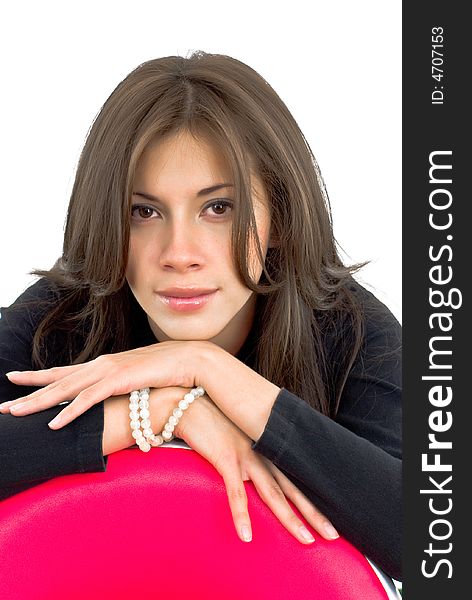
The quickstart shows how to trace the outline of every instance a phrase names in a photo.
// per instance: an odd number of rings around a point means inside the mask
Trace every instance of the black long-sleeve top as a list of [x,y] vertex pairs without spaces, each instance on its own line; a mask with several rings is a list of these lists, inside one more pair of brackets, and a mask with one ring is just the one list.
[[[251,447],[270,460],[329,518],[340,533],[395,579],[401,580],[401,327],[387,307],[353,279],[351,290],[357,294],[365,313],[365,333],[362,347],[345,383],[337,416],[334,420],[326,417],[286,389],[282,389],[276,399],[261,437]],[[64,406],[57,406],[28,416],[18,417],[0,413],[0,500],[56,476],[74,473],[106,471],[107,457],[101,452],[104,423],[103,403],[99,403],[60,430],[52,430],[46,425]],[[33,335],[44,313],[44,300],[55,301],[58,293],[50,282],[40,279],[23,293],[11,307],[2,309],[0,321],[0,402],[11,400],[37,389],[15,386],[4,376],[7,371],[32,369],[31,352]],[[133,348],[157,343],[143,314],[135,314]],[[344,338],[342,329],[335,338],[327,336],[325,342],[327,355],[334,365],[340,361],[338,340]],[[237,357],[244,362],[251,352],[255,337],[250,334]],[[58,348],[48,348],[48,366],[58,366],[67,362],[56,360],[60,353]]]

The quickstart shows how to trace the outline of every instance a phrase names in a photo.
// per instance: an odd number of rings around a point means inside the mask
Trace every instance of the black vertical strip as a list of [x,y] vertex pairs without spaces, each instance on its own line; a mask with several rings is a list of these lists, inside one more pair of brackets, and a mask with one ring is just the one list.
[[471,219],[472,196],[466,179],[472,170],[471,134],[472,108],[466,108],[471,68],[471,24],[465,13],[466,3],[429,1],[403,3],[403,192],[404,351],[404,479],[405,517],[403,564],[403,597],[407,600],[429,600],[471,597],[470,552],[472,533],[470,510],[472,494],[469,490],[472,437],[470,408],[472,404],[468,375],[472,373],[472,359],[470,307],[472,270],[469,266],[472,237]]

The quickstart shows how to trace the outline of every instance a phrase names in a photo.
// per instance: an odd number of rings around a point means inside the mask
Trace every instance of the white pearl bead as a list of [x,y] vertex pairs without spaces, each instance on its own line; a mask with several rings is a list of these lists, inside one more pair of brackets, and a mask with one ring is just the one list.
[[149,408],[149,401],[147,400],[140,400],[138,405],[140,409],[145,409]]
[[143,429],[150,428],[151,426],[151,421],[149,419],[145,419],[141,421],[141,426]]
[[150,392],[150,388],[149,387],[145,387],[140,390],[140,394],[148,393]]
[[171,432],[167,431],[163,431],[162,434],[161,433],[163,439],[167,441],[170,441],[173,436]]
[[171,423],[166,423],[165,427],[164,425],[164,430],[169,432],[173,432],[175,428],[174,425],[169,424]]
[[140,424],[139,420],[132,420],[130,421],[131,429],[133,430],[140,429]]
[[137,401],[139,398],[139,392],[137,391],[132,391],[130,395],[130,401]]
[[143,439],[143,434],[141,430],[133,430],[132,433],[132,437],[138,441],[139,439]]
[[179,419],[172,415],[172,416],[169,417],[168,423],[175,426],[178,423]]
[[186,393],[184,397],[184,400],[188,402],[188,404],[191,404],[195,399],[194,395],[190,393]]
[[141,393],[139,397],[140,397],[141,400],[145,400],[145,401],[149,400],[149,393],[145,392],[143,393]]
[[134,410],[133,410],[129,412],[129,416],[131,420],[137,420],[139,418],[139,414],[138,411]]
[[158,446],[159,446],[164,443],[164,437],[163,439],[162,435],[152,435],[148,440],[149,443],[156,448]]
[[181,400],[178,405],[182,410],[186,410],[187,409],[189,405],[187,401],[185,400]]
[[205,394],[205,390],[202,388],[204,387],[198,386],[196,389],[197,394],[200,396],[204,395]]
[[145,441],[141,443],[140,442],[139,447],[142,451],[147,452],[150,450],[151,446],[148,442]]
[[175,408],[173,411],[173,416],[178,418],[182,417],[183,413],[183,411],[179,408]]
[[148,437],[154,434],[151,428],[147,428],[143,430],[143,432],[144,436]]
[[147,408],[143,408],[140,410],[140,414],[141,418],[142,418],[146,419],[150,417],[150,412]]

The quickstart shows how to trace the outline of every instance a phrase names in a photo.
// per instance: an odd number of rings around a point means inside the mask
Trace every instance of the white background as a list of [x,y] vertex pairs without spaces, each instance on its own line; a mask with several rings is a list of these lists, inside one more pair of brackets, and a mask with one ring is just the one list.
[[0,44],[2,91],[0,96],[1,140],[0,254],[1,266],[0,306],[7,306],[34,280],[27,272],[34,268],[50,268],[60,254],[66,210],[79,154],[92,120],[117,84],[141,62],[164,55],[185,55],[195,49],[227,54],[247,63],[267,79],[291,110],[316,156],[330,196],[336,238],[346,253],[341,255],[349,262],[373,261],[355,277],[375,293],[401,321],[401,1],[362,0],[314,1],[292,0],[287,3],[240,0],[234,3],[205,0],[191,1],[181,0],[173,4],[147,0],[59,2],[47,1],[12,3],[2,10],[2,33]]

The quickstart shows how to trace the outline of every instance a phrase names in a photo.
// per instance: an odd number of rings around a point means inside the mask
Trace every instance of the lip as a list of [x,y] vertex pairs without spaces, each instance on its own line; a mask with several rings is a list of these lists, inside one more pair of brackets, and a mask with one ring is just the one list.
[[167,297],[186,298],[194,298],[203,295],[209,294],[218,290],[214,289],[192,287],[175,287],[160,291],[156,291],[159,295]]
[[196,288],[172,288],[161,292],[157,292],[157,295],[164,304],[171,309],[180,312],[190,312],[201,308],[210,302],[211,300],[216,294],[218,290],[204,290]]

